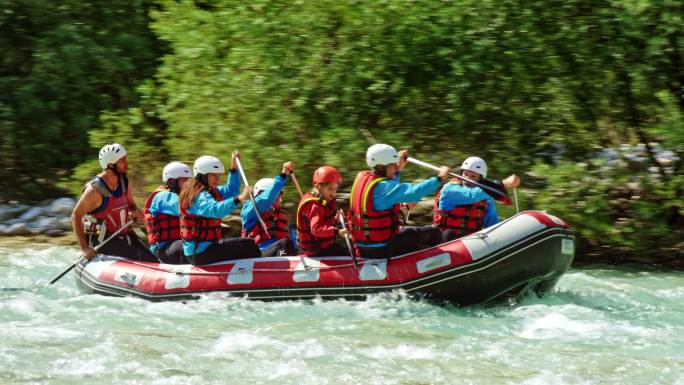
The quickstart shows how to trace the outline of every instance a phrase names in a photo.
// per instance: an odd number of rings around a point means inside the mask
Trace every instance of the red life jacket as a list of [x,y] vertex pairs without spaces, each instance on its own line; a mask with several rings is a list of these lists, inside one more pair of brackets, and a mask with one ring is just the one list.
[[[100,206],[96,209],[88,213],[88,216],[84,217],[84,228],[88,234],[98,234],[104,222],[106,228],[105,233],[110,234],[114,233],[129,221],[129,203],[127,197],[128,179],[124,176],[120,174],[117,189],[112,191],[102,178],[96,176],[85,186],[90,185],[103,196],[103,200]],[[125,234],[129,231],[130,227],[126,227],[120,234]]]
[[[196,244],[207,241],[216,241],[221,238],[221,228],[222,218],[208,218],[191,214],[181,206],[180,209],[180,233],[181,239],[185,242],[192,242]],[[223,200],[220,194],[216,190],[210,189],[208,191],[215,200],[219,202]]]
[[357,244],[361,243],[387,243],[399,232],[400,214],[400,205],[396,204],[391,208],[387,210],[376,211],[373,207],[373,194],[378,182],[387,179],[369,171],[362,171],[357,176],[351,191],[351,200],[349,212],[349,221],[353,238]]
[[[456,233],[459,238],[476,232],[480,230],[484,227],[484,219],[489,202],[485,200],[468,205],[457,206],[450,210],[440,210],[439,206],[441,191],[437,193],[434,203],[434,209],[433,222],[443,231],[449,229]],[[452,183],[459,183],[457,182],[449,182]]]
[[161,241],[170,242],[181,239],[180,232],[180,218],[177,216],[161,213],[159,213],[155,216],[150,213],[150,207],[155,197],[159,192],[168,191],[167,187],[162,185],[157,188],[148,198],[144,208],[144,213],[145,223],[148,241],[150,245],[157,243]]
[[[289,231],[286,216],[280,204],[276,202],[267,210],[260,214],[267,228],[271,239],[281,239],[289,237]],[[257,245],[270,239],[266,235],[262,225],[257,221],[250,231],[246,231],[243,227],[242,232],[242,236],[245,237],[253,238]]]
[[300,202],[297,211],[297,238],[299,249],[304,255],[314,255],[320,251],[329,247],[335,242],[335,236],[329,237],[321,237],[314,235],[311,231],[311,227],[310,220],[305,213],[304,208],[313,205],[318,205],[323,207],[324,213],[324,222],[329,225],[334,226],[337,207],[336,200],[327,201],[310,193],[306,193]]

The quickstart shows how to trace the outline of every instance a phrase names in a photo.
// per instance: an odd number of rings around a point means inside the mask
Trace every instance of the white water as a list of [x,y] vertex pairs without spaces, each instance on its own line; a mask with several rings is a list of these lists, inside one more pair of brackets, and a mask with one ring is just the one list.
[[[684,274],[679,272],[638,271],[597,267],[571,271],[561,279],[555,291],[542,299],[527,298],[516,304],[491,308],[446,308],[407,298],[400,293],[376,296],[364,301],[310,301],[267,303],[212,295],[190,302],[152,303],[133,298],[113,298],[79,293],[70,274],[49,288],[0,292],[0,384],[239,384],[254,383],[277,384],[676,384],[684,385]],[[29,288],[48,282],[78,257],[75,248],[37,246],[0,250],[0,287]]]

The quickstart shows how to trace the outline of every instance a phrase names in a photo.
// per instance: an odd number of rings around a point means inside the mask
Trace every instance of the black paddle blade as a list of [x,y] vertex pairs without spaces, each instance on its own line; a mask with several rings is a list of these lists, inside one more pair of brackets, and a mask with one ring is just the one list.
[[484,188],[484,191],[497,201],[503,204],[508,205],[512,205],[512,200],[508,197],[508,193],[502,182],[497,180],[493,180],[482,178],[478,182],[496,191],[496,193]]

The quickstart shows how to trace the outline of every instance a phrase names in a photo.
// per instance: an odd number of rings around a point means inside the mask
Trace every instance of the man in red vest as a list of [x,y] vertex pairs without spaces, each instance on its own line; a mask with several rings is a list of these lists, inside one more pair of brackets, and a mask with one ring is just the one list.
[[358,255],[365,258],[386,258],[390,256],[403,254],[438,244],[442,238],[439,230],[431,226],[399,228],[400,204],[419,201],[423,197],[436,191],[441,180],[446,180],[449,170],[447,166],[442,166],[437,176],[429,178],[419,183],[400,183],[400,175],[407,162],[408,150],[397,151],[394,147],[384,144],[377,144],[367,148],[366,159],[371,171],[363,171],[358,174],[352,188],[349,220]]
[[[99,151],[99,161],[103,171],[97,175],[89,182],[84,187],[80,198],[74,208],[71,216],[73,229],[84,257],[88,260],[99,253],[92,248],[128,223],[131,216],[138,220],[144,220],[143,212],[137,207],[133,198],[133,187],[127,176],[128,167],[126,150],[122,145],[115,143],[106,145]],[[157,259],[128,226],[115,237],[102,246],[98,251],[103,254],[121,256],[132,259],[154,262],[158,262]]]

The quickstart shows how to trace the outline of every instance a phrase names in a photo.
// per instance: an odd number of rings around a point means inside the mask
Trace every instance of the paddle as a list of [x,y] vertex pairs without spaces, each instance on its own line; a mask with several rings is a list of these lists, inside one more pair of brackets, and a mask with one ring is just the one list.
[[519,209],[517,195],[517,188],[514,188],[513,190],[514,198],[514,202],[515,206],[516,214],[519,213]]
[[[482,188],[495,198],[500,200],[506,204],[510,204],[511,200],[508,196],[504,186],[483,178],[481,181],[477,182],[469,178],[450,172],[449,175],[466,182]],[[407,161],[416,165],[436,171],[440,171],[440,168],[431,164],[421,161],[408,156]]]
[[[252,201],[254,208],[256,214],[259,222],[269,240],[271,237],[269,233],[268,228],[260,214],[258,210],[255,198],[252,192],[250,192],[249,195],[251,201]],[[247,187],[249,184],[241,164],[239,157],[235,156],[235,161],[242,178],[243,182]]]
[[300,186],[294,173],[294,171],[292,171],[291,170],[290,175],[295,186],[300,196],[301,199],[302,197],[303,199],[304,195]]
[[[98,245],[94,247],[94,250],[97,251],[103,246],[129,226],[135,221],[131,220],[125,224],[115,232]],[[60,274],[51,281],[50,281],[48,285],[54,284],[56,282],[75,267],[81,260],[84,256],[79,256],[79,258],[70,266]]]
[[[351,244],[348,233],[345,234],[345,239],[347,246],[348,249],[352,258],[353,264],[357,271],[359,270],[358,263],[356,259],[355,251],[354,250]],[[338,209],[338,215],[339,221],[341,225],[344,230],[348,230],[347,229],[344,219],[344,214],[342,209]]]

